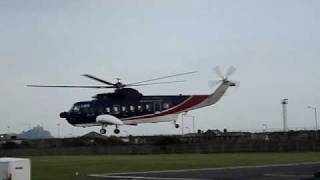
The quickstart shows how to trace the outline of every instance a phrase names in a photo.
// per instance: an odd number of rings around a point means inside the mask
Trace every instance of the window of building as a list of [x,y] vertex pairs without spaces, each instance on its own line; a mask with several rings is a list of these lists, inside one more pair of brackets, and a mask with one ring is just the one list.
[[140,112],[144,111],[143,110],[141,105],[138,105],[138,111]]
[[107,113],[110,113],[111,111],[110,107],[106,107],[105,109]]

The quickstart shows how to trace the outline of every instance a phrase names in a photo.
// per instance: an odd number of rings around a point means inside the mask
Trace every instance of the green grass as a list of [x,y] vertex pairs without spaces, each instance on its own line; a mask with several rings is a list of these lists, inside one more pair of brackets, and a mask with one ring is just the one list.
[[[32,161],[32,180],[71,180],[96,179],[94,178],[84,178],[87,174],[102,173],[127,172],[139,171],[185,169],[194,168],[201,168],[224,167],[229,166],[252,165],[279,164],[284,163],[303,162],[320,161],[320,153],[312,152],[306,153],[254,153],[216,154],[181,154],[159,155],[116,155],[94,156],[51,156],[29,157]],[[75,172],[79,172],[79,177],[74,176]]]

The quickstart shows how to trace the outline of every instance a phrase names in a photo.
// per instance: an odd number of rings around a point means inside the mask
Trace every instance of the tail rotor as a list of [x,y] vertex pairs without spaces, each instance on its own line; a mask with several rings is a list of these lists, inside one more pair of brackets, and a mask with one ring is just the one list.
[[226,72],[224,76],[219,66],[218,66],[213,69],[216,74],[221,78],[221,80],[217,80],[209,81],[209,83],[208,84],[210,88],[214,88],[216,86],[221,83],[228,83],[230,87],[231,86],[234,86],[239,87],[240,83],[239,81],[228,80],[230,79],[228,78],[236,72],[236,68],[232,66],[229,67]]

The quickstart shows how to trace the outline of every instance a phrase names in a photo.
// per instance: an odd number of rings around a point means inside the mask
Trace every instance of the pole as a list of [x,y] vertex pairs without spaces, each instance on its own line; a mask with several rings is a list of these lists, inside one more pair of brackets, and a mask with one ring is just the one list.
[[315,125],[316,131],[318,130],[318,126],[317,117],[318,116],[317,112],[317,108],[315,108],[315,123],[316,127]]
[[318,124],[317,119],[318,115],[317,112],[317,108],[312,106],[309,106],[307,107],[314,110],[315,126],[315,132],[316,140],[318,137]]
[[195,133],[195,116],[192,116],[193,126],[193,133]]
[[317,112],[317,108],[316,107],[314,108],[315,114],[315,131],[316,139],[318,139],[318,127],[317,116],[318,116]]
[[288,130],[287,125],[287,109],[288,99],[283,99],[282,102],[283,118],[283,131],[286,132]]
[[60,123],[57,124],[58,132],[58,138],[60,138]]
[[184,114],[182,117],[182,129],[181,127],[182,131],[182,135],[184,135]]

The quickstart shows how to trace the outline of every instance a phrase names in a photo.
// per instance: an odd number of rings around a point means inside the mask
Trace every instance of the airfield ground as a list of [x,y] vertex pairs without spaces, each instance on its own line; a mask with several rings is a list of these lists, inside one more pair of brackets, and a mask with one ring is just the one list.
[[[86,179],[91,180],[101,180],[101,178],[87,177],[87,175],[94,174],[116,173],[127,172],[150,171],[186,169],[209,168],[226,167],[259,165],[276,164],[296,163],[303,162],[313,162],[320,161],[320,152],[305,152],[303,153],[244,153],[222,154],[183,154],[149,155],[116,155],[94,156],[49,156],[29,157],[32,161],[32,179],[35,180],[82,180]],[[75,176],[76,172],[79,172],[78,176]]]

